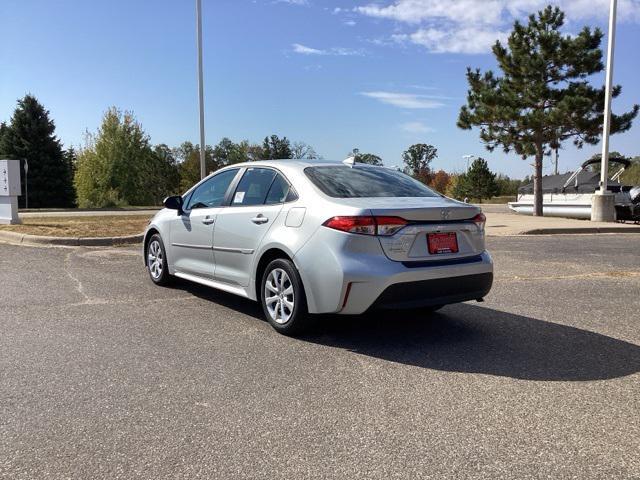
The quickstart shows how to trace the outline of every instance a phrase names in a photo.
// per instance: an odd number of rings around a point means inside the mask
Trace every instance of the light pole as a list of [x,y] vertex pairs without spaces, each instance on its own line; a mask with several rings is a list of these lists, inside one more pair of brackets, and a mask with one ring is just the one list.
[[199,118],[200,140],[200,170],[201,178],[206,177],[205,154],[205,142],[204,119],[203,77],[202,41],[202,9],[201,0],[196,0],[197,32],[198,68],[198,83],[199,105]]
[[606,72],[605,95],[602,150],[601,161],[601,171],[600,188],[593,197],[592,204],[591,221],[603,221],[610,222],[615,221],[615,216],[614,195],[607,190],[608,174],[609,148],[609,141],[611,118],[611,105],[613,72],[615,41],[616,18],[617,0],[611,0],[609,19],[609,30]]
[[470,159],[474,159],[477,157],[474,155],[468,154],[470,155],[463,155],[462,159],[466,159],[466,172],[468,172],[469,168],[469,161]]

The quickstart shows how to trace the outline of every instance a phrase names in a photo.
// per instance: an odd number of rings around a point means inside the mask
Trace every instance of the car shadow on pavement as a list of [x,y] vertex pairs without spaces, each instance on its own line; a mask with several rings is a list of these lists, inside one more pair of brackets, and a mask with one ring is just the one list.
[[321,316],[312,332],[302,338],[309,342],[350,350],[356,353],[408,365],[444,371],[485,374],[537,381],[585,381],[618,378],[640,371],[640,346],[582,329],[468,304],[458,304],[445,307],[438,313],[407,311],[378,311],[359,316]]
[[215,303],[221,306],[235,310],[239,312],[257,319],[264,320],[262,309],[258,303],[243,297],[212,288],[192,282],[178,278],[175,278],[173,282],[167,287],[174,289],[185,291],[196,297]]

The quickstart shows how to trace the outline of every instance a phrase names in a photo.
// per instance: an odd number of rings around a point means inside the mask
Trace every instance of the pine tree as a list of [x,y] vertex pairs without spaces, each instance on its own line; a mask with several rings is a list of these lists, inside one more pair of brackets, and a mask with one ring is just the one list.
[[[529,17],[527,26],[516,22],[505,47],[498,41],[492,49],[503,75],[499,78],[491,71],[481,74],[480,70],[466,70],[469,87],[466,105],[461,108],[457,126],[464,129],[480,127],[480,137],[490,151],[500,147],[506,152],[513,151],[524,158],[535,157],[534,172],[535,215],[542,215],[542,175],[543,157],[565,140],[571,138],[579,149],[585,144],[597,144],[602,130],[605,88],[595,88],[588,83],[587,77],[603,70],[602,53],[599,47],[603,36],[600,30],[586,27],[576,36],[562,35],[561,30],[564,23],[564,13],[558,8],[549,7]],[[636,104],[630,112],[612,116],[611,133],[623,132],[629,129],[640,108]],[[621,94],[621,86],[613,88],[613,98]]]
[[472,198],[481,200],[490,198],[497,195],[499,189],[496,180],[496,174],[491,172],[486,161],[481,158],[475,159],[467,172],[463,174],[466,191],[465,196]]
[[[9,124],[0,128],[0,156],[21,160],[22,180],[22,195],[19,200],[20,207],[25,205],[25,182],[28,178],[29,207],[37,208],[52,207],[64,208],[73,206],[75,202],[75,191],[73,187],[72,171],[64,156],[60,141],[55,137],[55,124],[49,117],[49,111],[42,106],[34,96],[28,94],[19,101]],[[28,177],[24,174],[24,161],[28,162]]]
[[285,136],[281,139],[276,135],[272,135],[269,137],[265,137],[262,148],[263,158],[268,160],[277,159],[287,159],[292,158],[292,154],[290,141]]

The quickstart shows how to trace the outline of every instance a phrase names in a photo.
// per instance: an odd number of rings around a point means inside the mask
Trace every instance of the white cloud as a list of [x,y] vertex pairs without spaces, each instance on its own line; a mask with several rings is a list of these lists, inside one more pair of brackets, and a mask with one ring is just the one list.
[[491,46],[498,40],[505,41],[509,33],[489,29],[485,30],[481,30],[474,28],[463,28],[455,30],[441,30],[434,28],[428,28],[418,30],[409,36],[411,42],[423,46],[433,53],[458,53],[473,54],[484,53],[490,50]]
[[415,94],[380,91],[372,91],[370,92],[361,92],[360,94],[367,97],[375,99],[383,103],[406,109],[429,109],[438,108],[444,106],[438,97]]
[[391,19],[412,24],[417,24],[429,19],[445,19],[461,23],[471,22],[492,23],[500,19],[500,8],[501,0],[397,0],[387,5],[377,4],[372,4],[356,7],[355,11],[368,16]]
[[335,47],[328,49],[319,49],[306,46],[298,43],[292,44],[293,52],[304,55],[333,56],[363,56],[366,52],[361,49],[353,49],[341,47]]
[[297,53],[307,55],[324,55],[325,51],[309,47],[296,43],[292,44],[292,45],[294,53]]
[[357,23],[353,20],[346,20],[345,22],[344,20],[344,25],[349,26],[355,26],[356,24]]
[[309,5],[309,4],[308,0],[274,0],[274,3],[286,3],[292,5],[304,6]]
[[[392,41],[400,43],[412,43],[425,47],[430,53],[487,53],[495,40],[504,40],[514,21],[543,8],[549,3],[559,6],[567,13],[567,22],[573,23],[594,19],[604,22],[608,17],[610,0],[384,0],[355,7],[354,11],[368,17],[392,20],[400,24],[405,24],[413,29],[408,32],[397,31],[390,37]],[[640,0],[619,0],[619,21],[634,22],[640,23]]]
[[418,134],[434,132],[434,129],[428,126],[423,123],[418,121],[410,122],[401,124],[400,127],[403,130],[409,133]]

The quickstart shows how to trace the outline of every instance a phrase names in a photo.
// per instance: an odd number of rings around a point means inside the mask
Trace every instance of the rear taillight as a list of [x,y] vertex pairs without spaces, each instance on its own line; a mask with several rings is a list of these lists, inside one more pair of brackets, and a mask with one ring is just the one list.
[[482,213],[480,213],[473,217],[472,221],[482,230],[486,229],[485,228],[486,220],[486,216]]
[[323,225],[330,228],[346,232],[370,235],[390,236],[394,234],[406,225],[407,221],[399,217],[383,216],[336,216],[327,220]]

